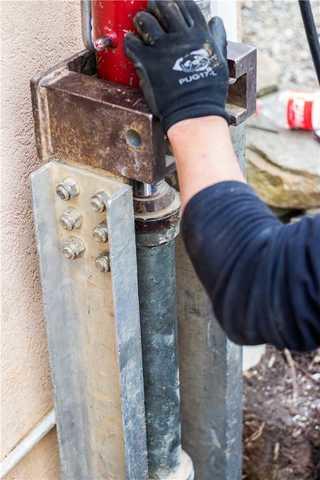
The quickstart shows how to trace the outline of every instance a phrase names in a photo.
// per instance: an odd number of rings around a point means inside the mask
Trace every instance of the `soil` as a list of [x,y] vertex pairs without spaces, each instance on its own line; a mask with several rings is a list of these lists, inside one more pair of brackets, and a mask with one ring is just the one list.
[[287,351],[280,352],[268,346],[266,352],[257,367],[245,372],[244,446],[244,470],[243,479],[248,480],[320,480],[320,349],[310,354],[291,353]]
[[[244,480],[320,480],[320,350],[309,354],[291,354],[287,351],[280,352],[268,346],[266,352],[257,367],[245,372],[244,453]],[[297,0],[241,0],[243,41],[256,46],[260,57],[258,77],[262,87],[275,84],[280,90],[295,86],[314,89],[318,86],[303,28]],[[313,11],[318,28],[320,29],[320,0],[312,0]]]

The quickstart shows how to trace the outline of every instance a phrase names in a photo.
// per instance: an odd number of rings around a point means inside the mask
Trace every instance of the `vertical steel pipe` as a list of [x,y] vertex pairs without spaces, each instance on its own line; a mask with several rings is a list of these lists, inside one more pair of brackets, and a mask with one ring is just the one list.
[[191,480],[193,476],[192,462],[182,450],[181,443],[180,400],[180,392],[177,347],[176,277],[175,266],[175,239],[179,230],[179,203],[176,192],[163,182],[156,188],[137,188],[135,193],[140,193],[140,200],[136,197],[136,229],[139,295],[145,396],[149,479],[160,479]]
[[[145,242],[143,234],[137,234],[138,281],[140,296],[140,303],[143,357],[148,450],[149,474],[151,478],[158,478],[154,475],[161,473],[165,475],[177,469],[180,461],[181,453],[180,406],[178,368],[176,338],[175,259],[175,240],[166,243],[152,246]],[[158,236],[162,234],[159,229]]]

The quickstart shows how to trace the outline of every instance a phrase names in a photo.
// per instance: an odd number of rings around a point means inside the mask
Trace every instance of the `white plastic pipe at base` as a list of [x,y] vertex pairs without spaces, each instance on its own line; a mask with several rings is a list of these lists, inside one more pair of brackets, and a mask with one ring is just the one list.
[[0,478],[2,479],[20,462],[47,433],[53,429],[56,423],[55,412],[53,409],[40,421],[40,423],[30,431],[7,456],[0,464]]

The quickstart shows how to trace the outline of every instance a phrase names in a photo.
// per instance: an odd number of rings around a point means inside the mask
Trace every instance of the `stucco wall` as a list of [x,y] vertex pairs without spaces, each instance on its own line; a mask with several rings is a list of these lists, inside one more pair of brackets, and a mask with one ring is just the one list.
[[[1,31],[1,199],[2,228],[1,253],[2,300],[1,317],[2,330],[1,375],[2,398],[1,403],[1,454],[3,458],[15,445],[43,416],[52,406],[52,396],[49,376],[45,333],[41,303],[41,296],[32,221],[29,174],[38,167],[33,136],[33,123],[28,80],[36,73],[44,70],[82,48],[80,22],[79,1],[1,1],[0,3]],[[12,480],[49,480],[58,478],[58,459],[55,432],[51,432],[6,478]]]

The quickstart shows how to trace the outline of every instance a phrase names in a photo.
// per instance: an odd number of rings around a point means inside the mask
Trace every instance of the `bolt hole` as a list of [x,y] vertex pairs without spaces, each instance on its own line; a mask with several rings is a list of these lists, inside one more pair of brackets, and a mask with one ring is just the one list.
[[126,140],[129,146],[134,147],[132,148],[137,148],[141,147],[142,143],[142,140],[140,135],[137,131],[133,129],[129,129],[126,133]]

